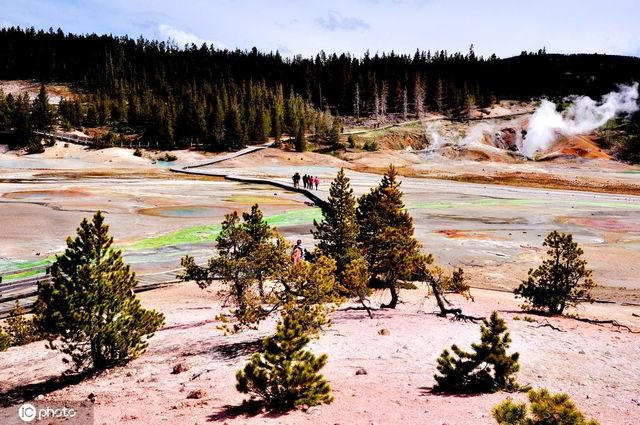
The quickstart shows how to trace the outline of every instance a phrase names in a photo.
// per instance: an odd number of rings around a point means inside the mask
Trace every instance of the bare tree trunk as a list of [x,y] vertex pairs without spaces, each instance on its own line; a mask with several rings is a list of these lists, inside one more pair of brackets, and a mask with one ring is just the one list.
[[354,102],[354,114],[358,119],[360,116],[360,95],[359,84],[356,83],[355,89]]
[[408,114],[408,96],[406,86],[403,91],[403,119],[406,120],[407,120]]
[[395,309],[397,305],[398,299],[398,294],[397,289],[395,283],[393,283],[387,285],[390,291],[391,297],[391,301],[387,304],[385,304],[381,305],[381,308],[386,308]]

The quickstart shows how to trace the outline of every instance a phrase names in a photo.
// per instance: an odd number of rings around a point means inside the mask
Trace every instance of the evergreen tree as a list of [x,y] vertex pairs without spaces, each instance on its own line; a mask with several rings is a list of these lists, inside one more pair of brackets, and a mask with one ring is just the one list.
[[307,146],[305,132],[305,126],[304,121],[301,121],[298,125],[295,140],[294,142],[295,146],[297,152],[304,152],[307,150]]
[[551,314],[562,314],[566,307],[574,306],[582,300],[591,301],[590,290],[597,285],[591,278],[592,271],[587,269],[587,261],[581,258],[583,251],[573,240],[572,235],[552,231],[545,239],[543,246],[548,247],[547,258],[537,269],[530,269],[528,273],[528,279],[522,282],[518,288],[514,291],[517,297],[525,298],[534,309],[546,310]]
[[340,137],[342,132],[342,121],[339,117],[335,117],[333,120],[331,128],[328,139],[329,143],[333,144],[335,146],[339,145],[340,141]]
[[274,282],[284,290],[275,294],[279,304],[289,311],[295,311],[299,314],[297,319],[307,333],[319,333],[325,325],[331,325],[326,313],[343,301],[338,292],[339,288],[336,279],[336,265],[333,259],[321,255],[313,263],[303,260],[295,262],[287,262],[280,272],[275,274]]
[[217,242],[218,256],[211,258],[207,267],[196,266],[193,257],[187,256],[182,259],[182,265],[185,269],[184,280],[194,280],[203,289],[209,286],[215,279],[221,279],[225,287],[220,293],[227,299],[231,301],[235,308],[232,313],[237,322],[231,327],[224,325],[224,331],[237,332],[246,327],[253,327],[270,314],[274,309],[264,307],[265,302],[280,305],[276,294],[265,297],[263,283],[269,278],[274,278],[285,266],[288,261],[287,248],[282,236],[265,222],[258,206],[254,205],[249,213],[244,213],[241,221],[239,214],[235,212],[226,215]]
[[472,344],[473,353],[463,351],[456,345],[451,346],[452,355],[446,348],[438,359],[438,373],[434,377],[438,383],[433,387],[435,391],[458,393],[476,393],[493,392],[501,390],[515,390],[519,388],[513,376],[519,369],[519,353],[508,355],[506,351],[509,347],[511,340],[504,322],[494,310],[489,320],[485,319],[481,328],[481,342]]
[[323,220],[319,223],[314,220],[315,231],[313,231],[314,238],[319,241],[316,246],[319,253],[335,260],[336,264],[336,273],[338,280],[343,287],[347,288],[355,286],[357,293],[361,293],[360,282],[366,280],[367,272],[359,278],[352,274],[356,271],[352,267],[348,282],[345,275],[350,263],[363,258],[357,243],[358,231],[358,225],[356,215],[356,201],[351,187],[349,178],[344,174],[344,169],[341,169],[330,186],[329,195],[326,206],[322,211]]
[[245,126],[243,125],[242,116],[237,106],[232,106],[227,113],[225,121],[225,139],[228,146],[234,148],[240,148],[245,146],[247,142],[247,134]]
[[[90,222],[85,218],[77,230],[77,238],[67,238],[67,248],[64,254],[58,256],[51,269],[52,281],[39,283],[35,319],[40,329],[50,335],[50,348],[57,348],[71,357],[77,370],[89,367],[99,370],[126,363],[142,354],[147,349],[148,339],[164,324],[164,316],[156,311],[143,309],[133,291],[138,282],[136,276],[123,261],[121,252],[112,248],[113,238],[108,235],[108,225],[104,224],[104,216],[98,211]],[[60,342],[55,341],[59,336]]]
[[30,111],[30,100],[28,95],[26,92],[17,98],[13,107],[13,112],[11,121],[14,129],[14,136],[12,145],[20,147],[28,145],[34,141],[32,130],[32,121]]
[[272,130],[275,141],[279,141],[282,135],[284,124],[284,116],[285,112],[283,92],[282,85],[278,85],[275,95],[273,103],[272,116],[273,114],[272,123]]
[[33,103],[32,110],[32,119],[33,127],[38,130],[47,130],[53,125],[54,112],[49,103],[49,99],[44,84],[41,84],[39,93]]
[[599,425],[599,421],[586,419],[584,415],[576,406],[572,401],[569,395],[564,393],[550,394],[547,389],[537,390],[533,389],[528,392],[528,396],[530,403],[529,409],[525,403],[514,403],[511,399],[507,399],[492,409],[493,416],[499,425]]
[[324,355],[317,357],[311,352],[304,349],[309,340],[302,325],[299,312],[293,310],[284,313],[277,327],[276,335],[264,339],[262,350],[251,357],[244,369],[237,372],[237,391],[259,397],[272,410],[285,411],[304,404],[311,406],[325,403],[329,403],[333,400],[330,387],[326,379],[318,373],[326,364],[328,356]]
[[255,141],[267,141],[269,136],[271,132],[271,118],[268,109],[262,106],[257,110],[256,120]]
[[419,242],[415,239],[412,217],[405,208],[395,167],[390,165],[379,186],[373,189],[359,199],[356,215],[359,228],[358,242],[368,263],[372,279],[379,280],[385,288],[389,289],[391,293],[391,302],[383,307],[395,308],[398,300],[398,289],[399,281],[411,278],[415,265],[415,261],[419,253]]
[[223,107],[223,103],[219,95],[215,99],[213,110],[210,116],[210,133],[212,142],[211,147],[216,150],[218,150],[223,146],[223,142],[225,137],[225,116]]
[[[96,106],[93,102],[91,102],[87,104],[87,106],[86,115],[83,124],[88,127],[94,127],[99,124],[98,123],[98,114]],[[130,106],[130,110],[134,108]]]
[[1,88],[0,90],[0,131],[8,131],[12,128],[11,121],[11,116],[12,112],[10,108],[5,95]]

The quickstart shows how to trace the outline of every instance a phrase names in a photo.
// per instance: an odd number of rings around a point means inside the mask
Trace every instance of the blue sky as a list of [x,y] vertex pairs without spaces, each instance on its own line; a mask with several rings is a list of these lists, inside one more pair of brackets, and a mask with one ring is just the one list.
[[291,0],[0,0],[0,26],[20,25],[46,29],[61,27],[65,32],[86,33],[108,33],[165,40],[171,38],[179,44],[209,42],[221,47],[248,49],[254,46],[266,51],[278,50],[285,55],[299,54],[309,56],[321,50],[328,52],[350,52],[360,56],[367,48],[372,52],[392,51],[412,54],[416,49],[429,50],[467,51],[473,42],[477,54],[488,55],[492,53],[505,57],[518,54],[523,50],[537,50],[545,46],[548,52],[566,53],[591,52],[640,56],[640,0],[634,0],[475,0],[333,0],[315,1]]

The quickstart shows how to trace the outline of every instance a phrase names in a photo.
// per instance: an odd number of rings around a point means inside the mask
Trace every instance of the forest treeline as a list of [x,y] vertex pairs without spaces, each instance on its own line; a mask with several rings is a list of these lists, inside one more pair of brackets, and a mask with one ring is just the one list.
[[6,28],[0,30],[0,79],[35,79],[39,81],[69,83],[84,94],[82,101],[62,103],[59,115],[64,124],[74,127],[107,125],[143,132],[146,139],[162,141],[168,147],[193,140],[212,149],[227,149],[287,133],[302,139],[302,132],[312,132],[320,139],[329,138],[335,116],[379,117],[391,114],[416,117],[430,110],[459,117],[472,106],[488,106],[501,99],[527,100],[544,96],[554,98],[574,94],[584,94],[597,97],[615,88],[616,84],[640,80],[640,58],[591,54],[575,55],[547,54],[544,49],[505,59],[477,56],[472,47],[465,53],[418,51],[413,55],[389,53],[375,54],[365,53],[362,57],[320,53],[313,57],[283,57],[277,52],[219,50],[205,44],[179,47],[171,43],[105,35],[67,35],[61,30],[38,31],[34,29]]

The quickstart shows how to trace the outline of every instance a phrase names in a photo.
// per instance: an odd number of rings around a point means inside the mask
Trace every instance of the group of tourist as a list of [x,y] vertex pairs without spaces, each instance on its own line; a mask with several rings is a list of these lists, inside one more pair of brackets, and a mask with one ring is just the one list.
[[318,177],[305,174],[302,178],[297,171],[292,177],[294,188],[300,188],[300,180],[302,180],[304,189],[312,189],[318,190],[319,185],[320,181]]

